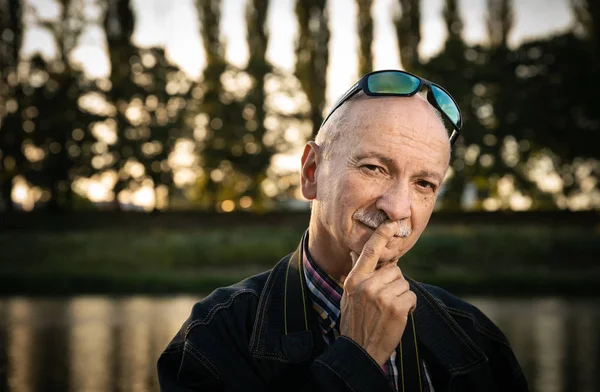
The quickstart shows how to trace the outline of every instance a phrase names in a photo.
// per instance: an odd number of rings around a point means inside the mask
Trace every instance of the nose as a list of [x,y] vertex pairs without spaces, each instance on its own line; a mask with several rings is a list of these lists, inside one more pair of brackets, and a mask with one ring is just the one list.
[[411,193],[409,185],[399,181],[397,181],[384,192],[378,199],[376,203],[376,207],[387,214],[388,218],[393,221],[400,221],[411,217],[411,206],[412,202],[411,197]]

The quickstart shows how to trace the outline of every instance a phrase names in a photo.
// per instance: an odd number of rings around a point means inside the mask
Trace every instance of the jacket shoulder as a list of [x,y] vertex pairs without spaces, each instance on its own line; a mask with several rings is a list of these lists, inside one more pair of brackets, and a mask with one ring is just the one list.
[[218,288],[206,297],[193,306],[190,316],[184,325],[183,332],[187,335],[195,327],[211,323],[220,312],[231,310],[238,311],[244,309],[249,312],[252,304],[256,304],[271,271],[267,271],[262,273],[248,278],[233,285]]
[[478,308],[472,304],[437,286],[422,283],[418,283],[427,290],[465,331],[471,335],[469,332],[477,332],[496,342],[506,346],[510,349],[510,345],[504,333],[497,327],[495,323],[491,320]]
[[201,385],[212,388],[219,384],[227,371],[231,353],[247,352],[248,342],[252,330],[259,298],[271,271],[268,271],[248,278],[233,285],[216,289],[209,295],[194,305],[190,315],[158,360],[158,372],[161,388],[165,390],[180,390],[181,385],[196,385],[197,382],[206,383]]

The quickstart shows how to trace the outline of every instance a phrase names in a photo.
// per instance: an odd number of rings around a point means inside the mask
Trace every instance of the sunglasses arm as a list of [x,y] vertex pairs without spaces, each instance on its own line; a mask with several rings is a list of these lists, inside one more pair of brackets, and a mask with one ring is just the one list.
[[345,102],[360,91],[361,89],[358,82],[350,88],[342,97],[338,99],[322,122],[320,127],[321,129],[331,115]]
[[460,132],[456,130],[453,130],[451,135],[450,138],[450,146],[453,146],[456,141],[458,138],[460,134]]

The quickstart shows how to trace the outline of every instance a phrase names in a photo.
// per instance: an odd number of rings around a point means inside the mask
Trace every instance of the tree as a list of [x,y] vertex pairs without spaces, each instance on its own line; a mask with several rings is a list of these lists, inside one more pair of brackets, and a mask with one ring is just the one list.
[[359,75],[363,75],[372,71],[373,69],[373,54],[372,50],[373,34],[373,19],[371,14],[372,0],[357,0],[358,10],[358,24],[359,52]]
[[[204,120],[202,126],[205,134],[198,140],[198,149],[201,154],[202,164],[205,174],[200,180],[200,203],[205,207],[211,210],[216,210],[220,184],[224,177],[220,166],[228,152],[223,151],[228,147],[225,140],[219,133],[226,123],[225,116],[232,114],[226,112],[223,101],[226,94],[221,83],[221,79],[227,67],[219,37],[221,16],[221,0],[198,0],[196,3],[198,11],[200,30],[206,57],[206,65],[201,82],[197,88],[202,92],[200,99],[200,107]],[[228,98],[226,101],[231,102]]]
[[399,0],[401,7],[401,12],[400,17],[395,20],[395,24],[397,37],[400,48],[400,53],[402,68],[411,72],[418,72],[420,61],[418,50],[421,37],[420,32],[420,0]]
[[487,25],[489,41],[492,48],[507,48],[507,38],[513,26],[513,17],[512,4],[510,0],[488,0],[488,12]]
[[[126,114],[130,103],[136,95],[141,96],[142,89],[134,83],[131,60],[137,55],[137,50],[131,42],[134,26],[134,17],[129,0],[109,0],[103,24],[106,32],[109,58],[111,68],[110,77],[110,88],[106,95],[107,100],[116,108],[115,116],[110,123],[116,135],[114,142],[109,146],[113,158],[111,164],[119,173],[119,178],[113,191],[117,195],[127,187],[130,176],[125,170],[126,161],[133,155],[137,142],[125,136],[131,128]],[[138,134],[134,131],[130,131],[130,135]],[[119,205],[117,198],[115,198],[115,205]]]
[[313,127],[313,136],[317,133],[323,119],[323,112],[325,104],[325,97],[326,79],[329,51],[328,47],[330,35],[326,10],[326,0],[308,0],[296,2],[296,13],[299,24],[299,35],[296,47],[296,76],[300,80],[302,88],[311,104],[310,117]]
[[38,71],[48,73],[48,81],[39,89],[34,89],[37,97],[33,106],[38,108],[35,135],[38,144],[44,145],[47,152],[40,175],[35,183],[50,191],[50,197],[45,208],[52,210],[70,209],[73,205],[73,193],[71,183],[77,174],[86,173],[91,161],[86,153],[82,154],[76,151],[88,150],[91,146],[93,137],[87,132],[83,132],[83,137],[73,138],[74,130],[85,130],[90,122],[99,121],[103,117],[80,110],[78,101],[80,96],[94,87],[86,81],[82,70],[72,64],[71,55],[78,44],[80,36],[88,24],[99,22],[85,18],[84,4],[76,0],[61,0],[62,15],[55,21],[45,21],[40,19],[38,23],[43,26],[52,34],[57,46],[57,57],[52,63],[44,65],[38,57],[37,62]]
[[[73,130],[81,127],[98,117],[81,111],[78,104],[78,99],[86,87],[82,71],[73,66],[70,56],[77,44],[80,35],[88,23],[93,22],[84,18],[83,3],[69,0],[64,0],[60,3],[62,12],[56,20],[49,20],[38,14],[37,7],[27,7],[27,14],[29,22],[42,27],[52,35],[57,47],[57,56],[48,63],[38,55],[31,59],[20,59],[16,45],[9,52],[12,66],[2,69],[11,73],[11,69],[18,70],[8,82],[14,86],[14,102],[10,105],[18,108],[19,118],[7,117],[5,124],[9,127],[3,138],[9,152],[14,151],[7,159],[17,163],[18,170],[27,180],[43,189],[49,195],[43,200],[47,209],[57,210],[71,207],[73,200],[71,182],[77,169],[81,166],[78,158],[72,154],[76,149],[80,151],[83,137],[75,141],[72,136]],[[18,5],[15,1],[11,6],[11,16],[16,18],[12,23],[20,23],[17,9]],[[6,193],[5,198],[10,201],[10,173],[3,189]],[[20,151],[18,160],[13,157],[17,147]],[[18,80],[15,85],[14,78],[18,73]]]
[[261,197],[260,184],[261,180],[264,176],[274,150],[263,143],[263,138],[266,132],[265,123],[266,114],[265,105],[265,82],[267,77],[273,70],[266,57],[268,42],[267,24],[266,24],[269,2],[268,0],[254,0],[248,4],[247,19],[247,31],[249,50],[250,55],[246,71],[252,78],[253,86],[244,100],[245,124],[246,132],[241,138],[241,142],[247,141],[243,147],[245,153],[233,161],[234,165],[243,173],[250,178],[247,189],[240,194],[248,195],[256,200]]
[[[475,82],[475,73],[474,64],[465,58],[466,46],[462,37],[462,30],[463,24],[458,11],[457,2],[453,0],[446,0],[443,14],[447,32],[446,40],[442,51],[420,65],[420,72],[423,76],[445,88],[455,99],[460,106],[463,117],[463,132],[453,148],[451,166],[452,177],[444,184],[444,194],[440,201],[444,209],[459,209],[461,205],[461,200],[465,187],[475,173],[470,165],[465,160],[466,147],[474,143],[480,143],[480,131],[477,124],[472,121],[474,117],[472,110],[472,87]],[[452,126],[447,123],[447,127],[451,133]]]
[[22,122],[23,101],[25,96],[22,86],[19,82],[18,67],[20,60],[19,55],[22,43],[23,31],[22,15],[23,11],[21,0],[2,1],[0,19],[5,27],[0,42],[0,138],[0,187],[2,191],[2,199],[7,210],[14,211],[14,205],[12,199],[13,182],[26,160],[22,150],[22,141],[23,137]]
[[466,46],[462,37],[463,23],[460,16],[456,0],[446,0],[446,4],[443,13],[444,18],[448,34],[445,44],[444,52],[462,52]]

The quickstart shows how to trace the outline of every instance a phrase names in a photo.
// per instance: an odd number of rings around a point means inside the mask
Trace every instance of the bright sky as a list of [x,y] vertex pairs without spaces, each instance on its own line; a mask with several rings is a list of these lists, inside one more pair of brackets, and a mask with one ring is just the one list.
[[[198,21],[193,0],[133,0],[136,13],[134,40],[140,46],[164,45],[171,59],[178,64],[192,77],[199,77],[204,66],[204,54],[199,35]],[[357,80],[357,56],[356,15],[357,9],[354,0],[329,0],[328,5],[331,35],[327,93],[328,102],[332,102]],[[515,26],[510,37],[510,45],[516,45],[523,40],[567,29],[572,25],[573,17],[567,0],[514,0]],[[294,49],[297,25],[294,13],[295,0],[279,0],[271,2],[268,18],[268,27],[271,33],[268,50],[268,58],[275,66],[291,72],[294,67]],[[374,64],[376,69],[400,67],[399,52],[392,19],[399,11],[398,0],[375,0],[372,11],[374,19]],[[230,63],[240,67],[245,66],[248,56],[245,14],[248,0],[223,0],[222,13],[222,39],[226,47],[226,57]],[[446,35],[442,13],[445,0],[422,0],[422,37],[420,52],[422,56],[429,57],[440,49]],[[108,75],[109,65],[106,55],[103,31],[99,28],[89,28],[74,56],[85,65],[86,70],[91,76],[100,77]],[[487,0],[459,0],[459,6],[464,23],[464,37],[469,43],[484,42],[487,36],[485,24]],[[54,51],[54,46],[49,36],[41,28],[29,29],[25,39],[25,53],[40,51],[50,58]],[[54,17],[61,11],[54,0],[30,0],[43,16]]]

